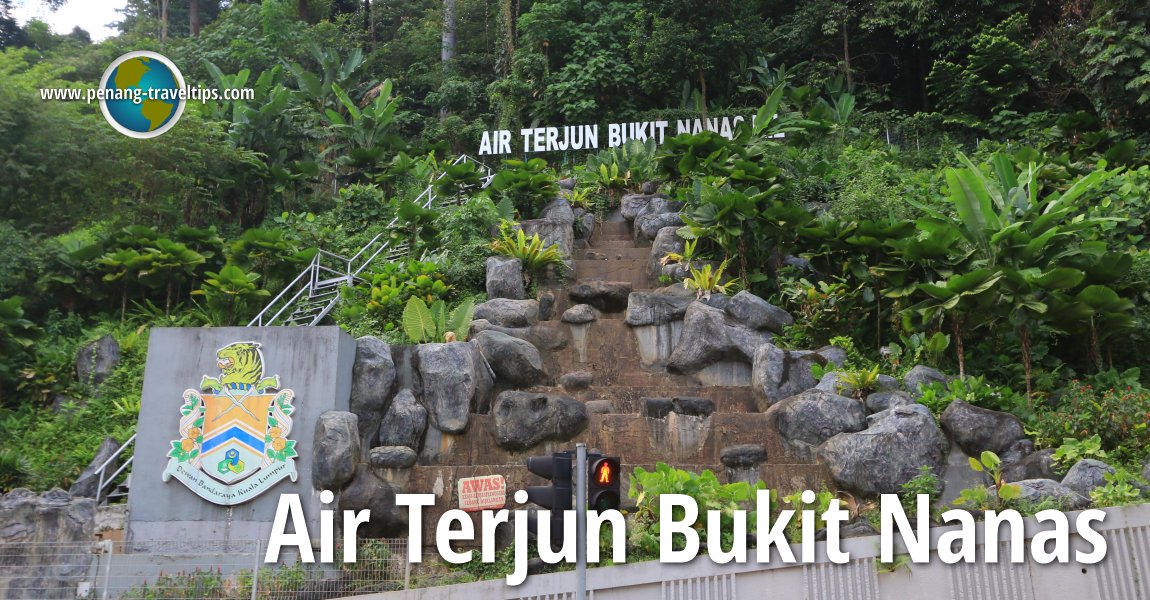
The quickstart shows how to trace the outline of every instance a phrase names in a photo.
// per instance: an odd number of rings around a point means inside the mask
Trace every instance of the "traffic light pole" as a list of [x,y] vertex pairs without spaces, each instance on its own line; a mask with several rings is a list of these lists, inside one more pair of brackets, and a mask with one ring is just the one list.
[[576,573],[577,585],[575,600],[585,600],[586,596],[587,544],[587,492],[588,488],[587,473],[587,447],[585,443],[576,443],[576,487],[575,491],[576,497],[575,505],[576,521],[576,550],[577,554]]

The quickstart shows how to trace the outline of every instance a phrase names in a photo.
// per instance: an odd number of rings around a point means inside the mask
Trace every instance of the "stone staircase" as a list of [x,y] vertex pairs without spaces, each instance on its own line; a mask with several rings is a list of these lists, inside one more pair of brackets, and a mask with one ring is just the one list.
[[[829,479],[824,468],[805,457],[794,456],[770,426],[750,385],[705,385],[695,378],[669,372],[659,363],[644,364],[640,336],[624,321],[625,311],[599,312],[597,320],[582,325],[561,322],[562,313],[575,304],[568,290],[587,281],[630,283],[632,293],[659,287],[647,271],[652,249],[636,244],[630,223],[617,216],[601,222],[589,240],[577,242],[574,253],[574,273],[564,282],[541,286],[540,294],[554,294],[555,301],[550,320],[539,323],[567,340],[563,347],[542,352],[545,368],[552,381],[528,391],[572,396],[586,405],[589,421],[585,430],[568,442],[547,442],[526,452],[514,452],[498,447],[489,432],[494,430],[493,415],[472,414],[467,432],[459,435],[442,434],[434,465],[422,458],[420,464],[398,475],[405,490],[447,489],[424,518],[434,517],[451,507],[455,497],[451,487],[458,478],[497,473],[506,475],[509,491],[541,483],[523,467],[526,456],[570,449],[579,441],[602,453],[620,456],[624,465],[624,490],[628,489],[627,477],[637,465],[651,470],[658,461],[696,472],[712,469],[722,481],[764,481],[769,487],[789,493],[796,490],[817,489]],[[592,384],[582,389],[565,389],[558,384],[562,375],[585,371],[593,376]],[[723,454],[736,446],[757,446],[761,461],[741,462]],[[686,398],[683,406],[670,411],[671,399]],[[675,339],[658,341],[672,346],[679,336],[671,334]]]

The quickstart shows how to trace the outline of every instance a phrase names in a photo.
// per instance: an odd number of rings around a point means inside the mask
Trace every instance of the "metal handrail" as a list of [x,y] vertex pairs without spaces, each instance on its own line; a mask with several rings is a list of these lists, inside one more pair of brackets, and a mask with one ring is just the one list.
[[118,476],[131,464],[134,458],[134,454],[131,456],[118,468],[109,476],[105,476],[108,468],[115,460],[119,458],[124,451],[129,445],[133,444],[137,437],[135,433],[125,442],[107,459],[98,467],[95,473],[99,475],[99,477],[95,500],[97,505],[100,505],[101,497],[107,484],[113,484]]
[[[267,326],[274,323],[290,309],[294,309],[301,300],[314,298],[317,291],[340,285],[353,285],[362,279],[359,275],[387,250],[393,248],[390,232],[398,222],[398,216],[389,222],[385,231],[375,236],[350,258],[320,249],[306,268],[274,298],[249,322],[248,326]],[[415,202],[428,210],[437,199],[435,184],[446,175],[446,171],[441,173],[416,197]],[[493,171],[484,164],[464,153],[451,162],[451,166],[472,161],[485,172],[479,188],[486,189],[495,177]],[[340,296],[336,294],[308,324],[316,325],[331,311],[340,300]],[[342,270],[335,269],[320,262],[325,256],[341,264]],[[321,272],[332,273],[340,276],[321,280]],[[269,317],[268,315],[282,300],[284,304]],[[394,258],[410,251],[409,247]],[[302,284],[301,288],[291,293],[296,288]],[[360,260],[366,254],[366,259]]]

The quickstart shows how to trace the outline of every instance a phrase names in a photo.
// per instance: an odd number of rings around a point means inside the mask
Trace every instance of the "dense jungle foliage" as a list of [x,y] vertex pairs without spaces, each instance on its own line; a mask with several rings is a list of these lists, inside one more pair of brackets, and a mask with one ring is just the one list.
[[[11,16],[12,0],[0,4],[0,488],[66,486],[82,470],[105,435],[126,440],[135,426],[149,327],[245,324],[322,249],[349,257],[379,233],[414,247],[414,260],[373,265],[331,318],[353,333],[416,341],[452,334],[462,309],[484,299],[484,260],[495,252],[523,258],[536,272],[562,258],[529,237],[515,235],[507,222],[534,217],[565,176],[578,180],[571,202],[598,215],[646,181],[685,202],[683,235],[689,287],[722,294],[748,288],[799,317],[782,342],[797,349],[835,343],[850,349],[856,380],[927,364],[972,377],[929,392],[923,401],[937,411],[956,398],[1020,415],[1038,440],[1051,448],[1099,436],[1098,450],[1134,468],[1150,453],[1150,365],[1141,352],[1150,340],[1150,160],[1150,9],[1132,0],[1017,2],[905,0],[778,2],[771,0],[464,0],[379,2],[343,0],[128,0],[117,36],[94,44],[83,29],[59,36],[38,20],[20,26]],[[91,88],[114,57],[143,48],[164,53],[180,67],[191,86],[255,89],[254,101],[190,102],[178,126],[153,141],[129,139],[109,128],[95,103],[40,101],[41,88]],[[728,140],[712,131],[587,153],[556,153],[487,161],[498,173],[492,186],[478,192],[479,170],[450,162],[461,153],[475,154],[483,131],[553,125],[754,115],[760,118]],[[80,348],[105,334],[118,340],[123,359],[104,383],[77,381],[75,359]],[[427,210],[412,201],[433,181],[440,196],[460,199],[457,207]],[[416,336],[402,326],[406,311],[441,318]]]

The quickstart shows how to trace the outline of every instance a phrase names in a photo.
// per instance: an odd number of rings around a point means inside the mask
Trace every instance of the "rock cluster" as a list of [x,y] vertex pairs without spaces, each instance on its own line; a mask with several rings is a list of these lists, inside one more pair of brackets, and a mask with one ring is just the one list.
[[[0,597],[40,599],[76,597],[76,583],[89,573],[96,555],[89,551],[94,532],[96,505],[93,498],[77,498],[58,488],[38,495],[27,489],[19,488],[0,496],[0,544],[19,549],[5,554],[3,570],[0,574]],[[67,560],[61,560],[61,554],[67,554]]]

